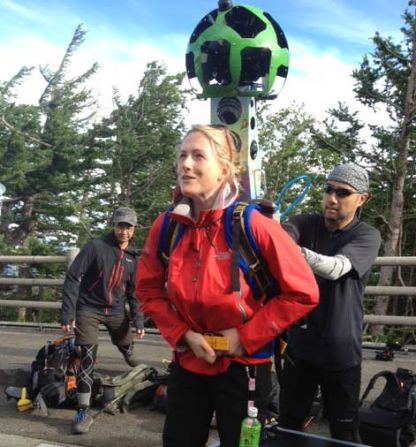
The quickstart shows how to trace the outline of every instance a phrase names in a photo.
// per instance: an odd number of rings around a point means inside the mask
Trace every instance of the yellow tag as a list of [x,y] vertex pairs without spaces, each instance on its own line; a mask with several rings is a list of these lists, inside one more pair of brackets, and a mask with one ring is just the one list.
[[208,335],[204,335],[205,339],[212,348],[217,351],[228,351],[229,349],[229,342],[227,337],[222,336]]

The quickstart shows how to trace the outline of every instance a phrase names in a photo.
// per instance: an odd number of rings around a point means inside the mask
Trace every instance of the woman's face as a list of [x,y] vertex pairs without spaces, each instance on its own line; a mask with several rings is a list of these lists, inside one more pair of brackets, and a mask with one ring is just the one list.
[[220,162],[216,153],[209,141],[203,133],[197,131],[189,134],[182,142],[179,152],[177,169],[178,183],[183,195],[210,206],[215,198],[218,191],[227,177],[228,172],[228,168]]

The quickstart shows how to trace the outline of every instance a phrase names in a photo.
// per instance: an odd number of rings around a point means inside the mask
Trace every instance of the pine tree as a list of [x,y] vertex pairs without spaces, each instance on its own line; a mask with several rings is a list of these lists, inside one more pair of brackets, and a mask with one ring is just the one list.
[[34,235],[45,239],[53,237],[63,240],[70,238],[64,233],[72,227],[66,218],[73,213],[73,205],[71,193],[82,190],[82,164],[85,157],[85,144],[86,126],[90,117],[87,112],[92,104],[91,92],[85,87],[85,83],[96,71],[98,67],[96,63],[83,74],[74,78],[68,78],[68,73],[74,54],[84,40],[86,32],[82,27],[78,26],[57,69],[53,70],[48,67],[41,67],[41,72],[47,84],[37,106],[17,105],[12,101],[12,89],[21,83],[30,70],[24,67],[13,79],[2,86],[0,99],[1,115],[1,154],[0,177],[6,185],[10,199],[4,204],[1,231],[9,243],[16,246],[29,246],[29,238]]
[[[100,185],[97,196],[103,209],[111,210],[120,205],[131,206],[137,211],[139,218],[139,228],[146,230],[159,212],[167,208],[171,202],[171,190],[175,183],[175,172],[174,168],[177,146],[184,131],[183,112],[186,96],[182,86],[184,74],[168,75],[164,66],[155,61],[148,65],[139,85],[137,96],[131,95],[124,104],[115,90],[114,95],[115,108],[109,117],[94,129],[95,150],[100,153],[102,174],[98,181]],[[147,231],[140,231],[138,235],[141,243]]]

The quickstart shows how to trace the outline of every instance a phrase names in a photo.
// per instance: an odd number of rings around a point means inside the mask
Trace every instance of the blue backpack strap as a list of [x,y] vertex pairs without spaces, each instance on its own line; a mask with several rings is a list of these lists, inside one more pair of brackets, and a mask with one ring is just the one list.
[[273,355],[274,351],[275,339],[273,339],[257,351],[248,357],[260,359],[266,358],[270,358]]
[[246,250],[248,248],[242,246],[242,242],[246,245],[247,238],[244,234],[249,223],[251,212],[253,206],[243,202],[234,202],[231,206],[226,209],[224,226],[225,224],[225,232],[227,243],[232,251],[232,270],[231,274],[232,278],[232,290],[237,292],[240,291],[240,277],[239,268],[243,271],[246,280],[252,290],[253,294],[256,299],[260,298],[261,293],[260,292],[253,281],[248,281],[249,265],[247,261],[247,256],[242,254],[242,250]]
[[[243,271],[246,280],[253,292],[253,296],[257,299],[265,297],[266,301],[279,293],[279,289],[275,281],[261,257],[260,251],[252,232],[250,222],[251,215],[254,210],[263,211],[257,204],[251,203],[246,206],[243,215],[242,230],[240,236],[240,265],[244,267]],[[275,341],[272,340],[249,357],[263,359],[271,357],[274,351],[274,345]]]
[[168,265],[169,259],[171,254],[181,238],[185,230],[185,226],[174,219],[171,219],[169,212],[165,212],[162,222],[159,238],[157,250],[157,255],[159,259],[165,267]]
[[245,278],[252,289],[254,297],[257,299],[264,297],[268,300],[276,296],[280,293],[280,288],[277,282],[270,272],[262,258],[260,250],[254,237],[251,228],[250,221],[251,215],[254,210],[264,213],[263,207],[256,203],[251,203],[246,208],[244,213],[243,230],[241,234],[241,242],[240,256],[244,258],[244,263],[247,264],[247,272],[245,272]]
[[[251,289],[255,299],[269,299],[279,294],[280,289],[276,281],[269,271],[261,256],[258,246],[251,230],[250,221],[253,210],[257,210],[263,213],[263,208],[258,204],[254,203],[234,202],[231,206],[226,209],[224,227],[225,225],[225,234],[227,243],[232,250],[232,283],[233,291],[240,291],[239,274],[239,267],[243,272],[244,276],[247,283]],[[274,340],[272,340],[249,357],[256,358],[267,358],[271,357],[274,351]],[[267,213],[271,216],[272,214],[267,207]]]
[[251,230],[250,221],[252,212],[255,210],[262,212],[260,205],[255,203],[235,202],[225,210],[225,234],[227,243],[232,250],[233,254],[232,281],[233,291],[239,291],[240,289],[238,268],[236,269],[236,259],[238,259],[238,265],[243,272],[246,281],[250,287],[255,299],[260,299],[265,297],[269,299],[279,294],[280,289],[276,281],[269,271],[261,256],[258,246]]

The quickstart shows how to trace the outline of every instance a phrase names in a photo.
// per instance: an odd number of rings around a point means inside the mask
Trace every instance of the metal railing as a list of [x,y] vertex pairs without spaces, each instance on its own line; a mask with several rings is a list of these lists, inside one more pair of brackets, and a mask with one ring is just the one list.
[[[0,264],[36,264],[59,263],[66,263],[69,268],[79,251],[79,248],[70,248],[65,256],[0,256]],[[8,278],[0,277],[0,285],[13,286],[13,285],[22,286],[39,286],[43,287],[48,286],[57,287],[62,286],[64,282],[64,278],[55,279],[51,278]],[[49,302],[23,300],[5,299],[0,299],[0,307],[24,308],[45,309],[61,309],[61,301]]]
[[[71,264],[71,263],[80,249],[71,249],[66,256],[0,256],[0,264],[16,264],[63,263]],[[416,287],[394,286],[367,286],[365,290],[365,296],[412,296],[416,297]],[[0,285],[40,286],[41,287],[50,286],[54,287],[63,286],[64,278],[55,279],[47,278],[0,278]],[[370,315],[368,314],[364,316],[364,323],[369,324],[397,325],[402,326],[416,326],[416,317],[402,316]],[[61,309],[61,301],[49,302],[22,300],[0,299],[0,307],[26,308],[43,309]],[[376,258],[374,265],[381,266],[416,266],[416,256],[412,257],[380,257]]]

